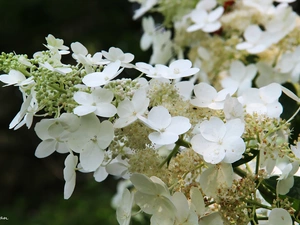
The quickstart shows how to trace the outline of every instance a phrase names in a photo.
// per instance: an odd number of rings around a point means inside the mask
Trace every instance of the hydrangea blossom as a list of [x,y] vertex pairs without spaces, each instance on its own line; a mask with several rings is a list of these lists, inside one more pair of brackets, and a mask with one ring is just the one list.
[[113,105],[111,103],[114,97],[113,93],[110,90],[99,88],[94,90],[93,89],[92,93],[88,93],[80,91],[75,93],[74,96],[74,100],[80,105],[75,108],[74,109],[74,113],[79,116],[81,116],[86,115],[90,113],[94,113],[99,116],[104,117],[110,117],[115,115],[117,111],[116,107]]
[[140,43],[141,49],[145,51],[146,50],[148,50],[153,42],[153,40],[156,30],[154,21],[153,17],[150,16],[148,17],[143,18],[142,23],[142,25],[144,32],[141,38]]
[[201,1],[197,4],[196,9],[191,12],[189,16],[194,24],[188,27],[186,31],[191,32],[202,29],[205,32],[213,32],[217,30],[221,27],[221,23],[218,20],[224,12],[224,8],[221,6],[213,10],[212,9],[216,7],[217,3],[215,0],[203,0],[205,1]]
[[8,74],[4,74],[0,75],[0,81],[7,84],[3,86],[8,86],[12,85],[16,86],[20,86],[22,87],[27,85],[34,84],[34,82],[33,77],[26,78],[24,74],[17,70],[12,69]]
[[150,111],[147,119],[142,117],[141,118],[142,121],[148,126],[152,129],[156,131],[149,134],[149,139],[154,143],[160,145],[166,145],[174,143],[178,140],[180,134],[182,134],[186,132],[190,129],[191,125],[188,118],[183,117],[181,116],[177,116],[173,117],[171,116],[166,108],[162,106],[156,106],[158,107],[153,107]]
[[131,214],[132,206],[134,202],[134,194],[132,193],[127,189],[125,189],[123,193],[120,205],[117,207],[116,216],[117,214],[117,219],[120,225],[129,225],[131,217]]
[[244,126],[243,122],[239,119],[234,119],[224,123],[220,118],[216,117],[212,117],[208,120],[203,121],[200,125],[200,133],[195,135],[191,140],[192,147],[194,151],[203,156],[204,160],[209,163],[216,164],[222,162],[228,163],[232,163],[240,159],[245,151],[245,144],[241,136],[244,131]]
[[247,50],[249,53],[254,54],[260,53],[266,50],[272,44],[271,39],[272,41],[272,36],[268,33],[264,31],[262,31],[258,25],[251,25],[246,28],[246,29],[244,33],[245,42],[240,43],[235,47],[239,50]]
[[255,81],[257,87],[262,87],[270,84],[275,82],[281,84],[289,80],[290,76],[288,73],[285,73],[281,71],[279,67],[274,68],[270,65],[265,63],[266,62],[259,62],[256,64],[257,70],[258,68],[259,75]]
[[295,50],[295,51],[291,53],[287,53],[283,55],[276,66],[276,69],[282,73],[289,73],[291,74],[291,78],[293,82],[298,82],[300,78],[300,46],[298,46]]
[[47,45],[43,45],[46,47],[50,50],[54,51],[58,51],[60,55],[61,54],[67,54],[70,52],[68,51],[69,47],[64,45],[63,46],[64,42],[62,39],[56,38],[51,34],[50,34],[45,38],[47,42]]
[[82,81],[86,86],[91,87],[99,87],[106,84],[111,80],[120,74],[123,70],[123,68],[120,69],[121,63],[121,61],[117,60],[118,61],[109,64],[100,72],[95,72],[87,74],[82,80]]
[[256,113],[260,114],[264,114],[272,118],[278,118],[282,112],[283,109],[281,104],[277,101],[281,95],[281,87],[279,84],[273,83],[266,86],[262,87],[258,89],[256,88],[251,88],[246,90],[238,99],[246,108],[247,113],[251,114]]
[[119,117],[115,122],[114,125],[115,128],[121,128],[126,126],[134,122],[135,121],[145,113],[148,107],[149,103],[149,98],[147,98],[146,93],[144,90],[137,90],[133,96],[131,101],[127,99],[119,103],[117,110],[117,113]]
[[16,130],[26,124],[26,125],[28,129],[31,127],[33,120],[34,115],[36,114],[38,110],[38,106],[37,101],[35,97],[35,93],[32,89],[32,92],[28,97],[25,92],[21,90],[23,95],[23,102],[20,110],[13,119],[9,125],[9,129],[15,128],[13,129]]
[[73,155],[71,152],[66,158],[65,161],[65,167],[63,171],[64,178],[65,182],[64,191],[64,199],[69,199],[71,196],[74,190],[76,181],[76,168],[78,161],[78,157]]
[[158,224],[155,222],[160,220],[160,223],[164,222],[164,223],[168,222],[172,224],[174,221],[174,217],[176,210],[174,205],[171,200],[171,196],[169,191],[167,187],[163,181],[157,177],[153,176],[149,178],[144,175],[140,174],[133,174],[130,179],[137,191],[135,194],[135,202],[144,212],[152,215],[151,220],[151,224],[153,223]]
[[104,121],[101,123],[95,114],[90,114],[81,117],[80,126],[76,131],[71,133],[68,139],[68,146],[75,152],[80,154],[79,158],[82,168],[86,171],[92,172],[96,170],[100,166],[104,159],[105,154],[104,151],[109,145],[113,139],[114,135],[113,125],[108,121]]
[[284,209],[280,208],[276,208],[272,209],[269,215],[268,224],[271,225],[289,225],[293,224],[291,217],[289,213],[289,212]]
[[121,49],[114,47],[110,47],[108,51],[102,51],[103,56],[108,60],[111,62],[115,62],[120,61],[122,67],[131,67],[133,66],[129,63],[134,59],[134,55],[130,53],[124,53]]
[[238,96],[246,89],[251,87],[252,83],[252,81],[257,73],[257,69],[255,65],[251,64],[246,66],[240,61],[233,61],[230,66],[230,68],[229,72],[230,76],[225,78],[221,81],[221,83],[224,89],[225,88],[236,87]]
[[[134,12],[134,14],[133,19],[137,19],[147,12],[148,11],[155,5],[157,4],[158,0],[139,0],[137,1],[141,4],[141,7]],[[136,1],[138,0],[128,0],[131,1]]]
[[156,64],[160,63],[161,64],[165,64],[172,58],[173,54],[173,44],[171,41],[171,32],[169,31],[164,31],[160,32],[157,32],[153,39],[153,44],[152,46],[153,52],[150,59],[150,64]]
[[200,83],[194,86],[194,88],[195,98],[191,100],[191,104],[200,107],[207,107],[213,109],[223,109],[224,105],[224,102],[227,95],[231,95],[230,96],[234,94],[236,90],[236,87],[232,87],[224,89],[218,92],[215,89],[215,88],[208,84],[203,82]]

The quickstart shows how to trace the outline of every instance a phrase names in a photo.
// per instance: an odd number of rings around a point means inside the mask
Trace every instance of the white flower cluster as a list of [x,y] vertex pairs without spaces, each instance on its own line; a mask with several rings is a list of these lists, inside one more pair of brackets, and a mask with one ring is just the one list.
[[[300,163],[300,140],[289,143],[291,130],[290,123],[297,115],[299,108],[287,121],[281,118],[283,107],[279,99],[283,93],[299,104],[300,98],[281,84],[289,81],[299,90],[300,67],[299,54],[300,43],[296,24],[297,16],[286,3],[292,1],[283,1],[275,7],[272,0],[264,1],[224,1],[224,6],[214,0],[178,1],[172,7],[169,0],[138,0],[142,7],[135,12],[134,18],[138,18],[155,6],[159,12],[170,15],[169,10],[173,13],[174,36],[166,29],[156,29],[153,17],[143,18],[144,35],[141,40],[141,46],[144,50],[153,45],[153,54],[149,63],[141,62],[133,63],[134,55],[115,47],[91,55],[83,44],[77,42],[65,47],[64,41],[49,34],[45,46],[48,50],[35,53],[31,60],[26,55],[4,54],[0,56],[0,69],[6,71],[0,77],[5,86],[12,85],[17,86],[23,95],[23,105],[8,127],[17,129],[24,125],[30,128],[36,115],[47,117],[36,123],[34,128],[41,141],[35,152],[36,157],[43,158],[55,153],[67,154],[63,174],[65,180],[64,199],[70,198],[74,191],[77,172],[92,173],[96,181],[100,182],[112,175],[126,180],[114,201],[117,211],[117,219],[120,225],[128,225],[136,213],[150,214],[150,225],[177,225],[266,224],[280,225],[300,222],[299,189],[297,174]],[[124,70],[130,69],[142,74],[136,79],[118,78]],[[63,64],[61,58],[71,53],[76,65]],[[245,20],[241,13],[245,9],[250,10]],[[183,52],[190,51],[186,60]],[[133,186],[133,191],[127,190],[128,186]],[[289,47],[285,46],[287,42],[291,43]],[[227,24],[232,21],[232,28]]]

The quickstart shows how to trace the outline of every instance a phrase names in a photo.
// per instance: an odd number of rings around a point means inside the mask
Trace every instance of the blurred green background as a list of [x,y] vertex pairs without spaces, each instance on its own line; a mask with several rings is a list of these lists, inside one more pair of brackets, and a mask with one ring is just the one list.
[[[19,91],[14,87],[0,88],[0,217],[6,217],[10,220],[0,220],[0,224],[25,225],[92,225],[99,224],[116,225],[115,210],[110,207],[111,198],[116,190],[116,180],[110,177],[104,183],[97,183],[91,174],[85,174],[77,173],[77,181],[75,191],[69,200],[63,200],[63,194],[64,182],[62,173],[64,166],[65,155],[54,154],[44,159],[39,159],[34,156],[35,150],[40,141],[33,130],[23,127],[17,131],[9,130],[8,125],[20,108],[22,101]],[[142,34],[141,21],[132,21],[133,10],[139,5],[130,3],[126,0],[0,0],[0,52],[15,52],[19,54],[24,53],[31,57],[34,52],[45,49],[45,37],[52,33],[55,37],[64,39],[66,45],[70,46],[72,42],[78,41],[85,45],[92,54],[98,51],[107,50],[112,46],[119,47],[125,52],[133,53],[137,60],[147,62],[150,56],[150,52],[141,52],[139,45],[139,41]]]
[[[111,198],[116,190],[116,180],[111,177],[101,183],[95,182],[91,174],[85,174],[77,173],[77,181],[75,191],[69,200],[63,200],[63,194],[64,182],[62,174],[65,156],[57,153],[43,159],[39,159],[34,156],[35,150],[40,141],[33,130],[23,127],[17,131],[9,130],[8,125],[20,108],[22,101],[19,91],[14,87],[0,88],[0,217],[6,217],[10,220],[0,220],[0,224],[25,225],[116,225],[115,210],[110,207]],[[148,62],[151,52],[141,52],[139,42],[142,33],[140,20],[132,21],[133,10],[138,6],[125,0],[7,0],[0,0],[0,52],[7,52],[26,53],[31,57],[34,52],[45,49],[42,44],[46,43],[45,38],[49,33],[65,40],[65,44],[69,46],[73,41],[79,41],[87,47],[90,53],[105,50],[112,46],[119,47],[125,52],[132,52],[135,56],[136,60]]]

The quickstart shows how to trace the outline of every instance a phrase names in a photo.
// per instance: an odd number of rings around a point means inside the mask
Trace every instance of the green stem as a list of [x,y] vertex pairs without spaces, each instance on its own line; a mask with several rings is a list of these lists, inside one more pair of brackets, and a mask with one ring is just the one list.
[[159,168],[162,168],[165,163],[167,163],[167,165],[168,165],[172,157],[178,152],[180,145],[178,145],[176,144],[172,151],[168,156],[168,158],[167,156],[159,166]]
[[242,198],[243,201],[252,205],[257,206],[260,208],[264,208],[267,209],[272,210],[272,207],[262,204],[253,200],[243,199]]
[[175,156],[178,152],[178,151],[181,146],[184,147],[188,148],[192,146],[191,145],[190,143],[186,141],[181,138],[177,140],[175,144],[176,144],[172,151],[167,157],[168,158],[165,158],[159,166],[159,169],[160,167],[161,169],[166,162],[168,167],[169,163],[173,156]]
[[52,84],[48,84],[48,86],[56,90],[61,93],[67,94],[67,91],[58,87],[57,86]]

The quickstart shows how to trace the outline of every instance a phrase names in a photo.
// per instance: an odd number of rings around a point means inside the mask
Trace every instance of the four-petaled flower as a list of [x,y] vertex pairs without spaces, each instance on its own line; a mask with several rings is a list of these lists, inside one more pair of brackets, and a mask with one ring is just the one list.
[[242,155],[245,151],[245,143],[241,137],[244,131],[244,126],[243,122],[239,119],[233,119],[225,123],[218,117],[211,117],[210,120],[206,120],[201,123],[199,128],[200,133],[195,135],[192,139],[191,142],[193,150],[202,155],[205,161],[209,163],[216,164],[223,162],[228,163],[232,163],[242,158]]
[[149,134],[149,139],[155,144],[162,145],[166,145],[174,143],[178,140],[179,136],[180,135],[188,131],[191,127],[191,125],[188,118],[182,116],[178,116],[172,117],[166,108],[162,106],[156,106],[158,107],[153,107],[150,111],[148,115],[148,119],[141,117],[140,118],[144,123],[152,129],[157,131]]

